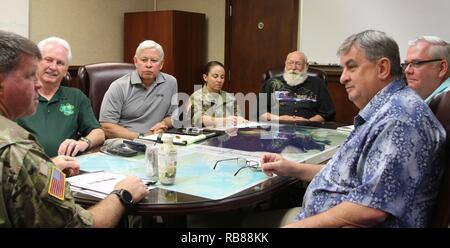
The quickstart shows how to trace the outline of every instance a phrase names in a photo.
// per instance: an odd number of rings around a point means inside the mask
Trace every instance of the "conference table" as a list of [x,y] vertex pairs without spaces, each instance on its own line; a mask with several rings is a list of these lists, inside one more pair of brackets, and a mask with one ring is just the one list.
[[[175,227],[182,227],[186,226],[186,216],[190,214],[222,212],[244,208],[262,203],[271,199],[299,182],[296,178],[288,177],[274,176],[232,195],[219,199],[213,199],[176,191],[169,190],[166,188],[157,187],[150,190],[150,194],[141,201],[127,210],[127,215],[136,215],[145,217],[160,216],[164,219],[166,226]],[[280,133],[284,133],[284,137],[273,139],[261,138],[260,129],[239,129],[230,137],[225,133],[218,137],[203,141],[201,144],[221,149],[235,148],[238,145],[237,149],[250,149],[250,152],[280,152],[283,147],[283,141],[288,145],[304,142],[295,139],[299,136],[298,131],[323,130],[335,132],[339,139],[338,144],[342,143],[346,135],[340,136],[334,129],[342,124],[329,123],[317,123],[283,124],[281,128],[276,130],[278,137]],[[74,196],[77,203],[85,207],[91,206],[97,203],[100,199],[92,196],[77,192],[73,192]],[[286,133],[298,133],[294,136],[286,136]],[[312,146],[308,142],[308,147]]]
[[[136,215],[145,217],[162,216],[167,227],[186,227],[186,216],[190,214],[203,213],[223,212],[256,205],[270,199],[297,182],[294,178],[276,177],[268,180],[258,185],[227,198],[218,200],[213,200],[182,193],[171,191],[165,189],[155,188],[151,190],[149,195],[140,202],[127,210],[127,215]],[[100,200],[94,197],[76,192],[74,192],[75,201],[84,207],[90,207]]]

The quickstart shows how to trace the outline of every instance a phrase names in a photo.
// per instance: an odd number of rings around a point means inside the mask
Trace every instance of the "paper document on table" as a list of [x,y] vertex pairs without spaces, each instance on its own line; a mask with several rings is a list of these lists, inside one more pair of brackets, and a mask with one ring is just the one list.
[[336,130],[340,132],[347,133],[347,134],[351,132],[354,128],[354,125],[350,125],[346,126],[342,126],[337,128]]
[[109,195],[107,194],[106,194],[92,190],[85,189],[71,185],[70,188],[72,192],[79,193],[96,197],[97,198],[103,199],[107,197]]
[[125,175],[117,174],[106,172],[97,172],[95,173],[87,173],[80,175],[67,178],[67,181],[71,183],[71,185],[84,189],[91,190],[105,194],[110,194],[114,189],[115,184],[125,178]]
[[249,121],[249,122],[237,124],[238,125],[234,125],[219,127],[221,126],[211,127],[205,127],[206,130],[225,131],[232,129],[249,128],[255,128],[259,126],[267,126],[267,124],[265,123],[255,122]]

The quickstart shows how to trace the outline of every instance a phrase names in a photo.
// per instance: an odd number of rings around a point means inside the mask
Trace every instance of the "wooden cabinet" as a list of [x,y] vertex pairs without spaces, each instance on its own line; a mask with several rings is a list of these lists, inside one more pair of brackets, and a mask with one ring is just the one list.
[[137,47],[143,40],[153,40],[158,43],[163,47],[165,55],[164,65],[162,71],[172,75],[178,80],[178,91],[190,94],[193,92],[193,85],[202,83],[202,71],[203,67],[206,63],[206,37],[205,14],[180,11],[153,11],[151,12],[141,12],[125,13],[124,18],[124,61],[133,63],[133,58]]

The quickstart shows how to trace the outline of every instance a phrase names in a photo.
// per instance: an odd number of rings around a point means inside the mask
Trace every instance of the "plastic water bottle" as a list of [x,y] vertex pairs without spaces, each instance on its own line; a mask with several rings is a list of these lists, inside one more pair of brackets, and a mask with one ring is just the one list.
[[145,174],[147,179],[157,182],[159,177],[158,168],[158,147],[156,146],[147,146],[145,154]]
[[164,134],[162,139],[163,143],[160,149],[158,154],[159,176],[159,180],[161,184],[166,185],[173,185],[175,182],[176,173],[177,157],[177,152],[176,148],[173,143],[173,135]]

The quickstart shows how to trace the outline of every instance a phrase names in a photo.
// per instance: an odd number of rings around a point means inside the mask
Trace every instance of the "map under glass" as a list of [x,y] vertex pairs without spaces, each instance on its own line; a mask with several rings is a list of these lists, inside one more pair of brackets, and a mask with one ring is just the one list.
[[[157,183],[156,187],[202,197],[215,200],[226,198],[258,184],[268,179],[263,172],[249,168],[244,168],[235,177],[234,175],[242,165],[235,160],[230,160],[222,162],[213,170],[215,163],[220,160],[238,158],[249,160],[258,161],[263,152],[272,152],[279,153],[291,160],[313,162],[321,162],[330,158],[337,148],[344,142],[346,135],[331,129],[324,129],[312,127],[290,126],[282,126],[274,129],[242,129],[231,135],[225,135],[210,139],[202,143],[185,146],[178,146],[178,159],[175,185],[168,186]],[[81,170],[89,172],[102,171],[128,175],[135,175],[145,179],[145,171],[144,156],[140,155],[130,158],[108,155],[101,153],[93,153],[77,157]]]

